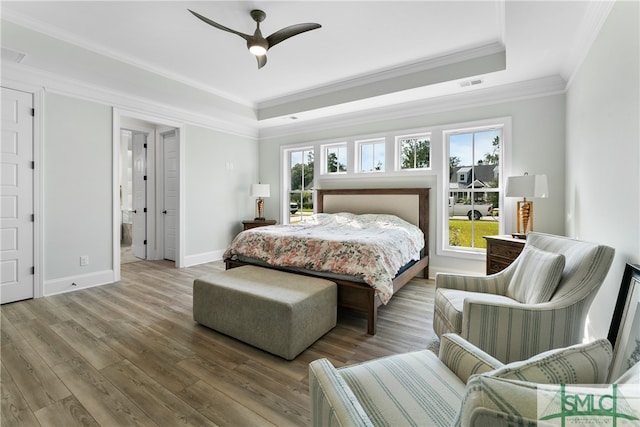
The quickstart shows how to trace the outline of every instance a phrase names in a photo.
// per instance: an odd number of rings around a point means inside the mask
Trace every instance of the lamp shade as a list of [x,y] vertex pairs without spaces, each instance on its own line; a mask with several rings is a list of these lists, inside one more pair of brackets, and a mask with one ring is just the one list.
[[530,175],[526,174],[522,176],[512,176],[507,178],[506,189],[506,197],[519,197],[542,198],[548,198],[548,192],[547,175]]
[[250,193],[251,197],[270,197],[270,185],[268,184],[251,184],[250,191]]

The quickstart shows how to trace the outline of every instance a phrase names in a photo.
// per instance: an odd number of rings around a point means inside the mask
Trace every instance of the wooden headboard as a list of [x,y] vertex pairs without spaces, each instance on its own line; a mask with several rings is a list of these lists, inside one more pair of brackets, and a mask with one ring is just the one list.
[[417,226],[423,231],[425,238],[424,255],[428,255],[429,205],[429,188],[390,188],[386,189],[317,189],[317,212],[324,213],[350,212],[356,214],[374,213],[395,215]]

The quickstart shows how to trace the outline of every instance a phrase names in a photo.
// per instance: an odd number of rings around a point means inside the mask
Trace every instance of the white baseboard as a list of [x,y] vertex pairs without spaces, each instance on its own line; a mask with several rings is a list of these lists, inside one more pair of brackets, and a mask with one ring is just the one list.
[[50,280],[44,282],[44,287],[43,296],[47,296],[64,293],[106,284],[113,283],[115,280],[115,275],[113,270],[105,270],[97,272],[74,276],[70,276],[58,279]]
[[218,251],[213,251],[205,253],[193,255],[185,256],[184,261],[184,267],[188,267],[192,266],[221,260],[225,250],[216,250]]

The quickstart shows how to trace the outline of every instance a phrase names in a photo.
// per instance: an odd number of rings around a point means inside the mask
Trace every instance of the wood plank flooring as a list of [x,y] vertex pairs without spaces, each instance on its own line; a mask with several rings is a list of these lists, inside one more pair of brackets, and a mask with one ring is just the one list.
[[3,305],[0,309],[1,393],[1,426],[208,426],[302,426],[310,423],[307,366],[313,360],[327,356],[337,367],[401,352],[423,349],[435,337],[432,327],[433,281],[414,279],[397,293],[388,305],[379,309],[377,336],[366,335],[366,319],[360,314],[344,310],[339,311],[338,325],[293,361],[286,361],[194,323],[192,316],[192,285],[193,279],[224,268],[221,261],[177,270],[171,262],[142,262],[122,265],[122,280],[117,283],[45,298]]

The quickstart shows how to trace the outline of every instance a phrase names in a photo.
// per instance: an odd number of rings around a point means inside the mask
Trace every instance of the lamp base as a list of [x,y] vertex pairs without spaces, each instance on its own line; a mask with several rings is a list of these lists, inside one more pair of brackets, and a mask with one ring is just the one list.
[[254,218],[254,221],[266,221],[266,218],[264,217],[258,217]]
[[526,235],[533,230],[533,201],[527,201],[526,197],[521,201],[517,201],[517,218],[516,231],[519,235],[521,233]]
[[256,216],[254,220],[259,221],[263,221],[265,220],[264,213],[264,201],[262,198],[258,198],[256,202]]

